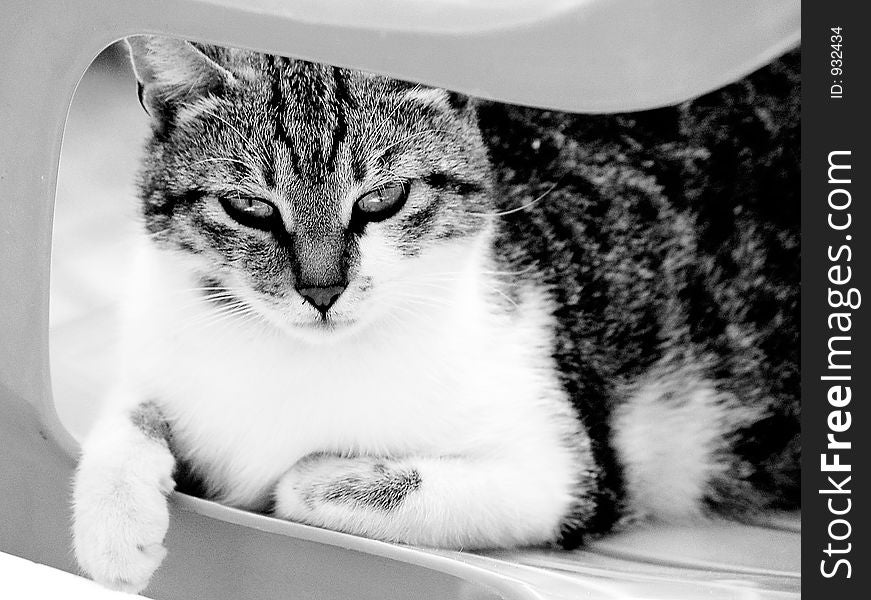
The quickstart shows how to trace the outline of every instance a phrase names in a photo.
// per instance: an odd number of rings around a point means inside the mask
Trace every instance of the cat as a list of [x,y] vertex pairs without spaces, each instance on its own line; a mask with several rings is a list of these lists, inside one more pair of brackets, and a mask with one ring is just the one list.
[[[795,507],[798,499],[797,214],[795,120],[781,101],[797,98],[794,70],[782,65],[774,100],[747,108],[747,86],[674,108],[633,115],[586,117],[508,106],[349,69],[159,37],[128,38],[141,103],[153,122],[140,177],[142,217],[148,236],[132,266],[123,337],[123,368],[96,424],[83,443],[73,491],[75,554],[85,574],[110,587],[140,592],[164,558],[168,494],[177,486],[226,504],[308,524],[394,542],[464,549],[549,544],[575,548],[585,539],[638,519],[687,520],[717,513],[742,518],[766,509]],[[741,138],[756,136],[757,152]]]

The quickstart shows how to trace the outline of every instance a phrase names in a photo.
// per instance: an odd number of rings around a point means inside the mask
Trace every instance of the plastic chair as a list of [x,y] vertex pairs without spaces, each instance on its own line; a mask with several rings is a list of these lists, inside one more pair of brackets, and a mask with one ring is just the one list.
[[[378,72],[500,100],[582,112],[638,110],[686,100],[736,79],[799,43],[800,7],[797,0],[769,0],[702,3],[673,0],[387,0],[370,5],[353,0],[114,0],[81,0],[60,4],[47,0],[6,0],[0,32],[0,381],[0,550],[74,573],[69,530],[69,486],[78,444],[58,420],[53,404],[49,372],[48,304],[52,222],[59,153],[67,112],[79,78],[99,51],[115,40],[134,33],[158,33],[287,55]],[[147,592],[157,598],[465,598],[539,598],[556,589],[601,594],[641,587],[636,573],[629,588],[609,587],[590,575],[605,567],[600,553],[564,569],[586,575],[569,584],[544,577],[537,569],[503,562],[510,554],[487,557],[423,550],[382,543],[242,512],[181,494],[173,494],[168,556]],[[711,591],[710,584],[691,579],[676,596]]]

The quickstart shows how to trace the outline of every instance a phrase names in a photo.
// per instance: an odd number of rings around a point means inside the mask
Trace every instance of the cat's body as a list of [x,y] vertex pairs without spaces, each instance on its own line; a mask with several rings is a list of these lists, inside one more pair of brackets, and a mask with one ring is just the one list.
[[[146,224],[153,238],[141,251],[127,308],[123,372],[104,416],[86,441],[76,486],[76,552],[88,574],[113,586],[141,590],[162,558],[167,515],[164,495],[182,472],[210,498],[300,521],[393,541],[464,548],[560,542],[573,547],[585,532],[605,532],[623,517],[693,518],[715,507],[733,513],[790,503],[794,491],[794,430],[767,446],[758,424],[795,417],[794,348],[781,366],[769,356],[795,341],[795,281],[765,289],[766,227],[707,244],[691,207],[679,205],[627,155],[605,147],[607,161],[588,148],[563,144],[565,130],[551,127],[552,138],[537,139],[520,162],[494,140],[505,108],[477,108],[450,94],[346,70],[141,37],[132,43],[145,106],[156,120],[142,184]],[[776,294],[784,306],[766,305]],[[565,171],[545,173],[545,163]]]
[[[314,453],[392,457],[505,457],[511,466],[531,454],[555,473],[539,501],[569,502],[578,462],[566,439],[584,443],[574,416],[567,411],[549,356],[552,319],[543,298],[530,298],[517,318],[495,312],[470,272],[467,292],[461,292],[454,306],[447,297],[416,313],[409,311],[376,330],[332,344],[310,345],[290,342],[263,322],[215,319],[220,309],[197,300],[199,292],[178,293],[196,286],[189,273],[149,247],[142,254],[132,305],[141,307],[126,334],[127,352],[138,359],[129,368],[125,388],[140,390],[138,396],[153,399],[173,428],[172,450],[188,465],[209,496],[235,506],[258,510],[270,509],[277,481],[302,458]],[[494,524],[492,539],[475,540],[437,528],[408,532],[422,543],[433,545],[494,545],[518,543]],[[567,514],[564,505],[552,515]]]

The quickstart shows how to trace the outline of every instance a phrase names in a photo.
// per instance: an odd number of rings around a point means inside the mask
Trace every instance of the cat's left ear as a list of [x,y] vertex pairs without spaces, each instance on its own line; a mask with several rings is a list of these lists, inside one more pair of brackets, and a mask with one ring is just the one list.
[[166,37],[141,35],[126,38],[135,74],[138,82],[140,102],[148,113],[156,119],[163,120],[170,116],[178,106],[211,94],[218,94],[225,88],[234,84],[235,80],[231,72],[210,58],[190,42]]

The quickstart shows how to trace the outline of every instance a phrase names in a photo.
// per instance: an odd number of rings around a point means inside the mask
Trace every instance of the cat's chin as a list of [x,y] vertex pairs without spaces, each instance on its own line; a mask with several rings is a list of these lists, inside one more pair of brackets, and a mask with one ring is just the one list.
[[281,330],[290,337],[311,344],[330,344],[354,336],[363,328],[359,321],[348,319],[327,319],[325,320],[314,320],[302,323],[288,323],[281,326]]

